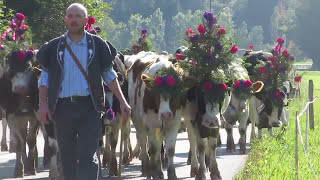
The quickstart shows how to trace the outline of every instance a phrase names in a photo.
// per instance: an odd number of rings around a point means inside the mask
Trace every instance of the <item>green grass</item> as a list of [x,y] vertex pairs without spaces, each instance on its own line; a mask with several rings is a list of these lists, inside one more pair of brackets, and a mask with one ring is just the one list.
[[[310,71],[298,72],[302,75],[301,96],[290,102],[290,121],[286,131],[282,133],[279,129],[275,130],[275,137],[270,137],[265,131],[262,140],[257,139],[251,146],[251,151],[248,156],[248,159],[244,168],[235,179],[239,180],[264,180],[268,179],[275,180],[283,180],[281,179],[290,180],[295,179],[295,116],[296,112],[300,113],[306,104],[308,93],[308,83],[309,79],[312,79],[314,84],[314,96],[320,96],[320,72]],[[314,105],[315,117],[315,131],[309,131],[308,150],[308,155],[317,177],[319,178],[320,174],[320,115],[319,111],[320,107],[320,99],[318,99]],[[300,137],[299,139],[299,179],[307,180],[316,179],[309,167],[308,161],[301,144]],[[301,123],[300,124],[304,140],[305,140],[305,119],[306,115],[304,114],[300,119]]]
[[303,61],[299,62],[294,62],[294,64],[313,64],[313,62],[311,61]]

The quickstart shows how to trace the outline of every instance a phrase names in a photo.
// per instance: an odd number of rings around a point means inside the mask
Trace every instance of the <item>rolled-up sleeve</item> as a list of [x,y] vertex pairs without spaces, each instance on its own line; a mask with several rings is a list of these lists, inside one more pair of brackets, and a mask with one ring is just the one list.
[[103,79],[105,83],[106,84],[108,85],[109,83],[118,77],[117,74],[112,67],[110,68],[103,73]]
[[46,71],[42,70],[40,77],[38,81],[38,87],[43,86],[47,87],[48,89],[48,73]]

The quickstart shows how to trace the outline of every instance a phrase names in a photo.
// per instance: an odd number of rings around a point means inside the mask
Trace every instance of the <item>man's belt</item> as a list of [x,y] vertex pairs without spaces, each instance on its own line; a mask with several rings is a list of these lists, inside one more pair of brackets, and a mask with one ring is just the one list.
[[91,99],[91,96],[71,96],[69,97],[59,98],[59,101],[64,102],[77,102],[86,101]]

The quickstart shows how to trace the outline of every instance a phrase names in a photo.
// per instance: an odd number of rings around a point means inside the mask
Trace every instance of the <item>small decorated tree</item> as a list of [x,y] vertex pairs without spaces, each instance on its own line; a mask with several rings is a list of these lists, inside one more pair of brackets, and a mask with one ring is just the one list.
[[6,60],[11,59],[15,59],[25,63],[29,61],[34,55],[34,49],[31,45],[31,33],[27,24],[25,24],[25,16],[21,13],[17,13],[13,19],[10,22],[9,28],[2,34],[0,41],[0,60],[2,65],[5,66]]
[[101,32],[101,30],[100,26],[95,26],[93,29],[92,25],[96,23],[96,18],[91,16],[89,16],[87,20],[86,18],[86,22],[85,29],[86,31],[92,34],[93,34],[97,35],[96,34]]
[[152,46],[150,41],[147,38],[147,31],[148,33],[147,29],[142,29],[141,31],[141,35],[139,39],[135,42],[132,45],[132,52],[133,54],[137,54],[142,51],[150,51],[152,50]]
[[201,87],[205,94],[206,99],[210,101],[221,102],[224,98],[224,94],[227,90],[227,82],[232,82],[233,80],[227,74],[233,72],[227,72],[231,63],[235,60],[238,49],[237,45],[232,41],[232,37],[226,37],[227,29],[218,25],[216,15],[212,12],[206,11],[203,15],[203,19],[202,23],[198,25],[196,31],[190,28],[186,29],[186,40],[189,45],[188,49],[182,54],[176,54],[176,58],[178,59],[181,66],[183,68],[187,75],[194,77]]

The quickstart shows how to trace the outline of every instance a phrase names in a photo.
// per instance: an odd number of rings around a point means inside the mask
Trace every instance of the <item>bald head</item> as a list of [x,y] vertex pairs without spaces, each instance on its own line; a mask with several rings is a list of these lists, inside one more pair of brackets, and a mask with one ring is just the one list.
[[87,17],[87,10],[82,4],[76,3],[71,4],[69,7],[68,7],[66,11],[66,15],[68,15],[68,11],[69,12],[72,10],[76,9],[82,11],[84,13],[84,17]]

